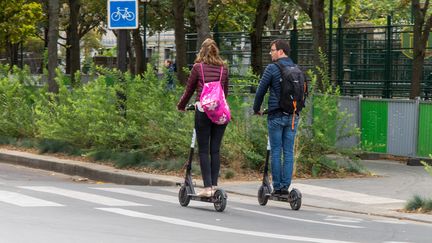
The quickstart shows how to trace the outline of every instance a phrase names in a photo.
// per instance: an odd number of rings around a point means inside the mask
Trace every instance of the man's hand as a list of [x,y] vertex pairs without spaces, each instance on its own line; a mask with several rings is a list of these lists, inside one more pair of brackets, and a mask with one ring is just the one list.
[[263,114],[263,112],[261,111],[256,111],[255,110],[254,115],[257,115],[262,116]]

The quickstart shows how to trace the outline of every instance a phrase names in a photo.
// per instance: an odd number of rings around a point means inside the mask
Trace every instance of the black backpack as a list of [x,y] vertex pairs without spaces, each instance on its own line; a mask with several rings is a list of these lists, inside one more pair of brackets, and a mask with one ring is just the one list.
[[304,73],[297,65],[291,66],[284,66],[278,62],[274,62],[279,68],[281,73],[280,84],[280,94],[279,105],[282,112],[290,114],[296,113],[298,114],[305,106],[305,102],[308,92],[306,77]]

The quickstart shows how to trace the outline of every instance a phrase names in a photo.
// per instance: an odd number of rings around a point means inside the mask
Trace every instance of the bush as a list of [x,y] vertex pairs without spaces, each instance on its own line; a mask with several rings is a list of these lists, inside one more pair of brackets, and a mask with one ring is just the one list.
[[[37,135],[39,138],[63,141],[80,148],[111,148],[116,149],[122,147],[128,143],[129,134],[134,134],[135,130],[127,126],[125,118],[121,113],[117,96],[117,91],[121,89],[118,84],[112,86],[106,85],[105,78],[102,76],[88,84],[78,88],[71,89],[63,83],[59,82],[59,94],[45,93],[36,105],[37,125],[40,131]],[[64,78],[60,76],[57,80]]]
[[432,200],[430,199],[425,199],[419,196],[420,195],[416,195],[410,200],[409,200],[405,206],[405,209],[409,211],[417,211],[425,213],[430,212],[432,211]]
[[35,81],[30,76],[28,68],[21,70],[15,68],[10,70],[9,66],[0,66],[0,136],[17,138],[32,137],[36,134],[34,111],[35,100],[38,100],[39,92],[35,87]]
[[[142,166],[167,170],[178,170],[183,164],[183,160],[187,157],[194,120],[193,112],[177,112],[176,105],[185,87],[178,87],[167,91],[165,82],[158,79],[150,66],[143,77],[120,73],[119,71],[100,68],[92,69],[92,73],[97,72],[100,76],[86,84],[80,84],[79,75],[76,76],[78,85],[71,87],[67,77],[58,72],[56,81],[59,85],[59,94],[48,93],[46,88],[35,88],[34,82],[26,70],[14,70],[12,77],[7,67],[2,67],[0,71],[0,91],[1,101],[0,106],[2,114],[0,118],[0,142],[18,144],[25,138],[30,139],[25,146],[36,146],[42,152],[65,152],[75,154],[85,154],[96,159],[113,161],[120,167]],[[233,84],[228,100],[232,114],[232,120],[229,124],[224,136],[221,152],[223,165],[227,170],[238,171],[245,169],[260,169],[264,162],[266,152],[267,136],[266,118],[251,115],[254,96],[250,94],[250,87],[257,84],[258,78],[250,70],[246,78],[229,80]],[[341,136],[349,134],[336,132],[344,127],[329,126],[346,120],[346,115],[337,112],[336,102],[339,92],[328,84],[326,91],[320,96],[316,96],[312,93],[308,101],[312,103],[319,99],[321,115],[311,123],[305,120],[301,123],[296,143],[297,149],[296,157],[298,169],[316,175],[328,171],[336,171],[340,169],[338,164],[322,156],[328,153],[342,153],[334,148],[334,138],[328,139],[327,133],[335,133]],[[309,104],[301,114],[308,114],[314,105]],[[351,166],[346,170],[355,170],[358,166]]]
[[[420,162],[424,165],[425,170],[432,176],[432,166],[427,163],[423,161]],[[430,155],[429,156],[432,160],[432,155]]]
[[[321,59],[324,64],[324,69],[318,68],[319,76],[322,77],[322,90],[318,92],[316,83],[318,77],[312,72],[308,72],[311,79],[309,86],[309,96],[305,107],[302,112],[302,121],[299,126],[298,133],[295,144],[296,148],[295,158],[297,162],[296,171],[300,174],[310,174],[313,176],[318,176],[322,174],[354,170],[361,170],[354,153],[356,148],[346,149],[340,149],[336,148],[336,141],[342,138],[359,135],[359,128],[351,128],[349,120],[350,116],[344,112],[339,111],[337,103],[340,96],[339,88],[330,83],[327,67],[326,57],[322,54]],[[342,165],[348,168],[344,168],[333,160],[325,156],[329,154],[335,154],[343,156],[348,164]]]

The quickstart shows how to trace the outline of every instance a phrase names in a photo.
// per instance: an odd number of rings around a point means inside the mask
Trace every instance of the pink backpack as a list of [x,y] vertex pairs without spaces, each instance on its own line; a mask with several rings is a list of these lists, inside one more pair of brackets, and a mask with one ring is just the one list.
[[200,98],[200,102],[202,107],[209,118],[213,123],[220,125],[226,124],[231,120],[230,110],[225,98],[224,91],[221,85],[221,80],[223,72],[223,66],[221,66],[221,71],[219,81],[205,82],[203,69],[203,65],[204,64],[200,63],[201,71],[203,82],[203,87],[202,92]]

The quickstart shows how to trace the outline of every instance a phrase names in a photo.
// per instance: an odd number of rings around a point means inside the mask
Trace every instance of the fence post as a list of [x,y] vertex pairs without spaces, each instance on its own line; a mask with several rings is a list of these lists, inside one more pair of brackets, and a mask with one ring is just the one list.
[[298,63],[298,34],[297,25],[297,21],[298,20],[294,19],[293,24],[293,28],[290,32],[290,41],[291,51],[290,56],[294,63]]
[[341,88],[339,89],[343,90],[343,78],[344,80],[343,74],[344,76],[343,69],[343,61],[344,63],[343,56],[344,52],[343,45],[343,32],[342,19],[340,16],[338,19],[337,39],[337,85]]
[[329,30],[328,45],[328,72],[330,80],[335,76],[331,75],[333,74],[332,66],[333,58],[332,53],[333,55],[333,0],[330,0],[329,7],[329,27],[328,32]]
[[415,98],[416,115],[415,119],[415,123],[413,124],[417,124],[413,127],[414,131],[414,147],[415,151],[414,152],[414,156],[420,156],[418,153],[418,148],[419,144],[418,143],[419,139],[420,119],[420,100],[418,97],[416,100]]
[[392,48],[392,19],[391,15],[388,15],[387,18],[386,42],[386,44],[385,63],[384,78],[384,89],[382,97],[385,98],[389,98],[391,97],[390,90],[391,74],[392,66],[392,59],[391,61],[392,52],[391,54]]

